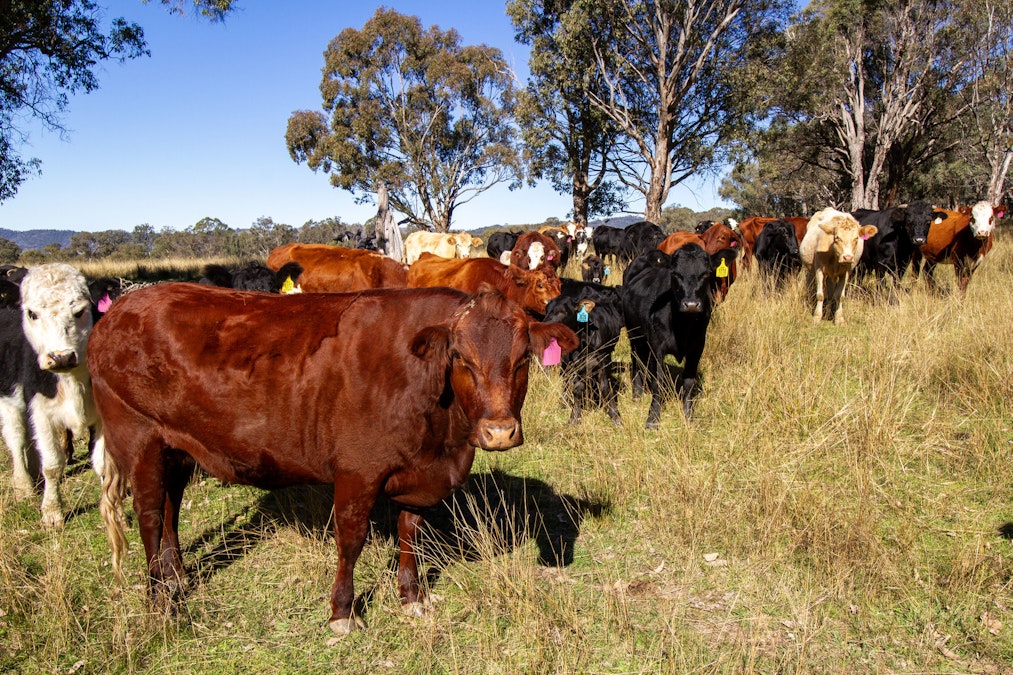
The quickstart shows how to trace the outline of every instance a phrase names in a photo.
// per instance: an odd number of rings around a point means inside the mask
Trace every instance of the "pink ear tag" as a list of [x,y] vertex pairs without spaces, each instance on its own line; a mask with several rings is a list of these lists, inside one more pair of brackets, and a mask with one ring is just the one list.
[[544,349],[541,361],[543,366],[554,366],[559,364],[561,359],[561,349],[556,339],[552,338],[549,345]]
[[102,314],[106,313],[112,304],[112,300],[107,293],[97,302],[97,308],[98,312]]
[[870,237],[870,235],[866,234],[859,235],[863,241],[868,240]]

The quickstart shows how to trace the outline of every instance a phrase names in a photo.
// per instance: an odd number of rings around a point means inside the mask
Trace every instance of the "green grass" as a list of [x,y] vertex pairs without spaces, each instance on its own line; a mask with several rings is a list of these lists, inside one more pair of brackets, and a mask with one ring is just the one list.
[[[394,514],[378,507],[371,536],[354,574],[367,629],[339,641],[327,630],[329,592],[336,564],[326,488],[302,488],[269,493],[201,478],[187,490],[180,531],[192,588],[175,616],[153,615],[146,604],[141,543],[131,527],[126,589],[115,588],[98,510],[98,481],[85,463],[75,465],[63,488],[71,515],[63,532],[41,531],[37,504],[16,504],[8,478],[0,478],[0,672],[152,673],[345,672],[493,673],[816,672],[1010,672],[1013,661],[1013,347],[1010,245],[1001,241],[976,273],[966,298],[931,295],[920,283],[896,304],[856,293],[845,301],[846,326],[812,325],[800,285],[766,296],[750,275],[741,276],[713,320],[703,361],[705,386],[689,424],[674,403],[663,412],[661,431],[644,431],[648,400],[631,401],[628,385],[619,398],[625,425],[615,429],[603,411],[586,412],[582,424],[570,427],[558,374],[535,369],[524,411],[526,445],[504,453],[479,453],[468,487],[433,519],[423,548],[433,608],[422,620],[401,616],[394,573]],[[9,456],[2,454],[0,475],[9,476]]]

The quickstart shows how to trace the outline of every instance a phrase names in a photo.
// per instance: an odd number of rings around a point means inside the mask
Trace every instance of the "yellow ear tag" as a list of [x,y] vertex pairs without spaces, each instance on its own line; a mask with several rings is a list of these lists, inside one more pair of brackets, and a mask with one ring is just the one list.
[[281,293],[290,293],[294,290],[295,286],[293,281],[290,276],[287,276],[281,287]]
[[721,278],[725,278],[729,276],[729,269],[726,263],[724,258],[722,258],[720,263],[716,270],[716,277]]

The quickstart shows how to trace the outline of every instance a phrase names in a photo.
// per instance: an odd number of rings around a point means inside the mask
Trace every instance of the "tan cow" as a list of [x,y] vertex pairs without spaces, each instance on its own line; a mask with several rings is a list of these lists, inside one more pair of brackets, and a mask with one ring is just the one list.
[[466,232],[448,233],[441,233],[429,232],[420,230],[409,234],[406,238],[404,244],[406,263],[410,265],[419,259],[421,253],[426,252],[445,258],[456,258],[465,259],[470,257],[471,248],[483,244],[482,240]]
[[815,295],[814,324],[822,320],[825,296],[829,298],[828,308],[832,311],[835,325],[844,323],[842,307],[849,272],[854,269],[861,257],[864,246],[864,240],[876,234],[877,228],[871,225],[861,226],[852,215],[830,208],[826,208],[816,213],[809,221],[806,233],[799,246],[799,255],[807,272],[807,284],[811,300]]

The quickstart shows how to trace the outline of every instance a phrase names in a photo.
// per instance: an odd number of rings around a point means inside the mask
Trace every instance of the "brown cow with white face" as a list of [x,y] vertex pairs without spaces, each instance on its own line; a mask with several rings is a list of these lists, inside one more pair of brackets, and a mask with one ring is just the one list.
[[825,298],[830,298],[828,303],[835,325],[843,324],[843,302],[848,275],[858,263],[864,247],[864,240],[876,233],[877,227],[869,225],[861,226],[852,215],[828,207],[818,212],[809,220],[807,232],[799,246],[799,256],[807,272],[807,284],[815,301],[813,320],[816,324],[822,320]]
[[493,291],[476,296],[451,289],[375,290],[352,294],[301,294],[277,296],[188,284],[161,284],[134,292],[120,300],[93,330],[87,359],[108,454],[100,507],[112,545],[114,570],[119,578],[126,546],[122,521],[115,515],[130,484],[154,600],[162,604],[185,577],[177,528],[184,489],[198,466],[227,483],[242,483],[264,488],[313,483],[334,485],[334,532],[339,561],[330,599],[330,627],[339,635],[355,630],[353,571],[369,530],[369,514],[381,493],[404,508],[397,523],[400,546],[399,590],[405,610],[416,615],[422,611],[415,546],[421,518],[417,510],[437,504],[468,478],[476,447],[501,451],[524,443],[520,412],[526,395],[530,353],[540,354],[554,338],[565,353],[578,346],[577,335],[561,324],[533,322],[519,307]]

